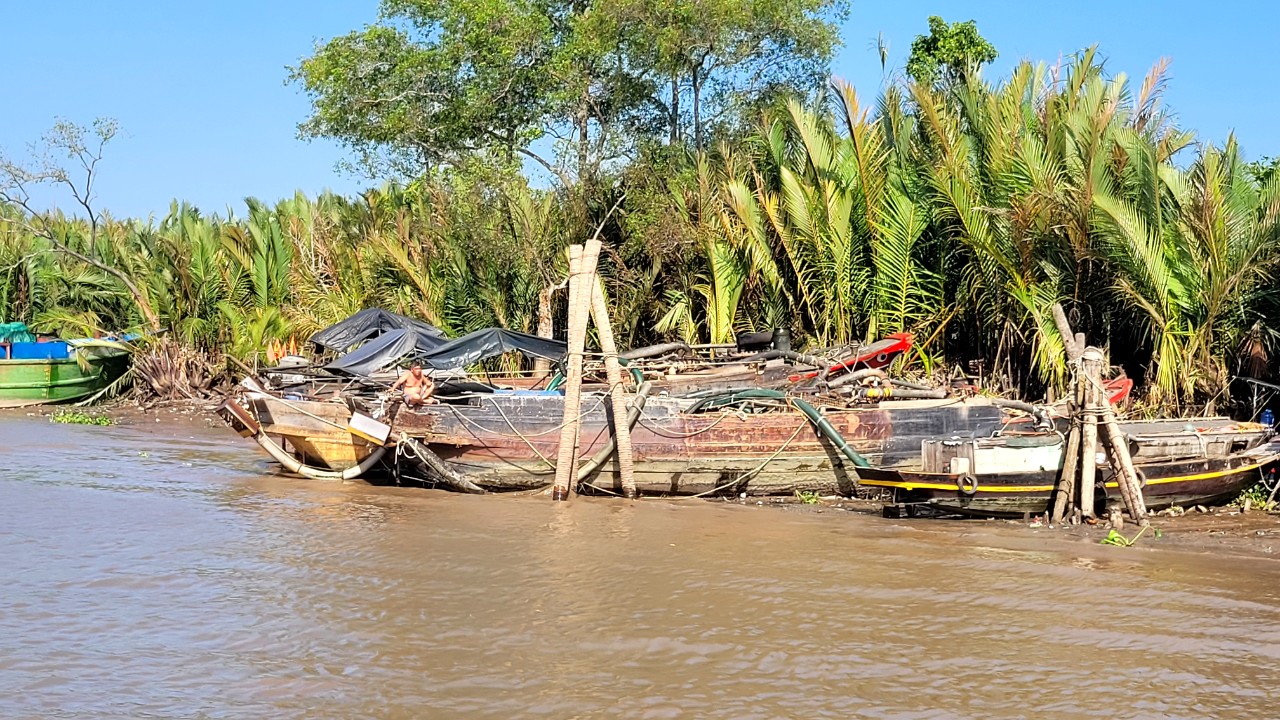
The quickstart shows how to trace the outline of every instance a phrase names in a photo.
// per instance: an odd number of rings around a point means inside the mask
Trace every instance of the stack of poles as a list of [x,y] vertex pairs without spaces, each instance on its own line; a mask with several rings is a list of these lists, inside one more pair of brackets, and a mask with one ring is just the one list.
[[1119,426],[1117,416],[1108,399],[1102,380],[1104,357],[1102,351],[1095,347],[1086,347],[1083,335],[1073,334],[1062,308],[1055,304],[1053,308],[1054,319],[1064,343],[1069,365],[1076,379],[1071,428],[1067,439],[1061,476],[1053,498],[1051,522],[1060,524],[1069,518],[1072,522],[1095,521],[1095,491],[1097,475],[1097,457],[1100,447],[1109,460],[1126,509],[1133,520],[1141,525],[1149,524],[1140,482],[1129,451],[1128,440]]
[[602,347],[608,383],[620,480],[624,495],[632,498],[636,497],[631,443],[621,368],[604,297],[596,272],[602,242],[594,237],[584,245],[570,246],[570,271],[568,283],[568,344],[564,408],[552,496],[555,501],[568,500],[572,482],[576,477],[580,449],[581,397],[586,336],[590,320],[594,317]]

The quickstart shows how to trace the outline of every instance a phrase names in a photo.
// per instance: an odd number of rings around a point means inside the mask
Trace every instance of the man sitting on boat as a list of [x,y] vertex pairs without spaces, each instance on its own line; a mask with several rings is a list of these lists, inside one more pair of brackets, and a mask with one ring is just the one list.
[[415,362],[407,373],[403,374],[392,386],[390,390],[394,391],[403,387],[403,396],[407,407],[417,407],[427,404],[436,404],[437,400],[432,397],[435,389],[435,385],[431,378],[423,373],[421,363]]

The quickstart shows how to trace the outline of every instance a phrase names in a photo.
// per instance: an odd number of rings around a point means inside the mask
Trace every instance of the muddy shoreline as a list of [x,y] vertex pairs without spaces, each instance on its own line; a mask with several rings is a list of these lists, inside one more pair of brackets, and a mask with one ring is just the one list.
[[[1255,508],[1246,511],[1235,505],[1207,508],[1205,513],[1192,509],[1180,516],[1152,515],[1152,528],[1140,535],[1132,548],[1113,548],[1117,550],[1165,548],[1185,552],[1246,557],[1280,559],[1280,511],[1265,512]],[[1052,527],[1040,521],[970,519],[949,517],[898,519],[880,518],[880,504],[830,496],[805,503],[793,497],[739,499],[735,498],[704,499],[697,502],[753,506],[771,511],[843,517],[850,513],[883,523],[964,535],[998,527],[1001,533],[1026,534],[1028,538],[1097,545],[1110,531],[1104,521],[1091,525]],[[240,440],[213,411],[218,404],[183,401],[142,407],[130,402],[87,408],[48,406],[0,410],[1,417],[24,417],[52,422],[53,415],[69,410],[110,418],[115,425],[167,437],[180,437],[198,433],[224,434],[228,443]],[[1128,522],[1120,533],[1129,540],[1138,535],[1139,527]],[[245,442],[245,452],[256,452],[257,447]],[[113,426],[103,426],[100,431],[110,433]]]

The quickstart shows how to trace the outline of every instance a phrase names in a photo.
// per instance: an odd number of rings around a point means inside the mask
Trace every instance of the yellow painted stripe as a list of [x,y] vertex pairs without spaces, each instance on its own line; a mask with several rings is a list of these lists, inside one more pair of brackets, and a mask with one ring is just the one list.
[[[1148,480],[1147,485],[1154,485],[1214,478],[1258,469],[1276,458],[1272,458],[1264,462],[1228,470]],[[957,490],[957,484],[953,482],[947,484],[935,483],[916,483],[904,481],[866,479],[859,481],[861,485],[897,488],[908,490],[921,489],[944,490]],[[1054,485],[987,486],[979,484],[979,491],[1001,493],[1024,493],[1047,492],[1054,490]],[[1117,488],[1119,483],[1113,481],[1105,483],[1106,487]],[[920,473],[918,474],[948,477],[944,474],[931,473]]]

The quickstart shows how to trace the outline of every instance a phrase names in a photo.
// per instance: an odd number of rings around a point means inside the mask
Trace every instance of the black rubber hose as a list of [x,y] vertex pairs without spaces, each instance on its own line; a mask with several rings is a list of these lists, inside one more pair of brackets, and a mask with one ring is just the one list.
[[643,347],[630,350],[619,354],[620,358],[629,360],[653,357],[666,354],[675,351],[680,351],[686,353],[693,352],[688,344],[681,342],[674,342]]
[[818,367],[824,367],[829,361],[824,358],[814,355],[796,352],[788,350],[775,349],[758,353],[741,359],[741,362],[765,361],[780,358],[784,358],[797,363]]
[[[616,449],[616,434],[611,434],[606,444],[599,450],[577,471],[577,482],[583,482],[600,468],[614,453]],[[634,428],[642,413],[652,386],[651,382],[643,382],[636,391],[635,399],[627,413],[626,421],[628,429]]]

